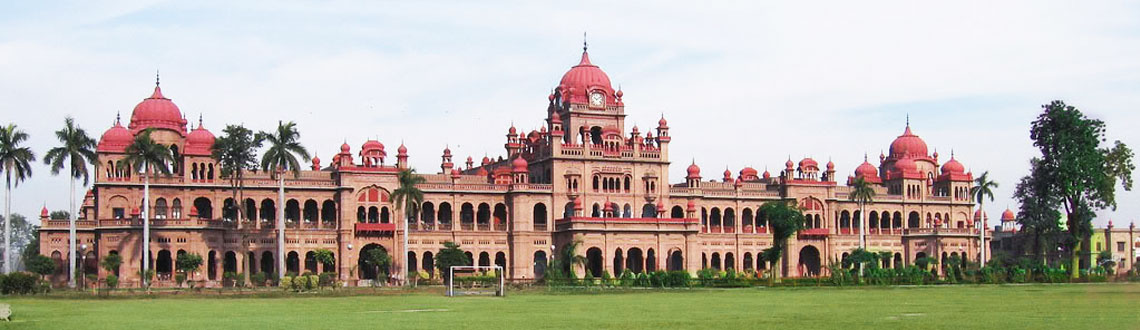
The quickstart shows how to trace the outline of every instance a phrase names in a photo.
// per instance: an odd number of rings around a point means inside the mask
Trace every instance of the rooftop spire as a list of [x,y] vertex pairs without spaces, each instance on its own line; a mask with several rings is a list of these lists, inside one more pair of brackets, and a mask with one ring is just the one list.
[[160,73],[158,69],[156,69],[156,87],[160,85]]
[[588,48],[587,36],[587,32],[584,31],[583,34],[583,52],[586,52]]

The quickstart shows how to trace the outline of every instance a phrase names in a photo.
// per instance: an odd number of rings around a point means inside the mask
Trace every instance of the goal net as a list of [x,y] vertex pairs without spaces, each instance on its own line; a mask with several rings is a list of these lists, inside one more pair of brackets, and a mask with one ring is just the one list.
[[502,267],[497,266],[451,266],[448,276],[447,291],[447,296],[478,295],[497,296],[501,297],[505,295],[505,289],[504,276]]

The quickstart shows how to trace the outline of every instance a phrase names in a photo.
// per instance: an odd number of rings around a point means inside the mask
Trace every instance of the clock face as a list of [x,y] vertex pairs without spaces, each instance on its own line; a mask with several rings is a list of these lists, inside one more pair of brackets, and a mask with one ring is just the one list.
[[590,99],[590,105],[593,106],[603,106],[605,101],[605,95],[599,92],[596,92],[591,94]]

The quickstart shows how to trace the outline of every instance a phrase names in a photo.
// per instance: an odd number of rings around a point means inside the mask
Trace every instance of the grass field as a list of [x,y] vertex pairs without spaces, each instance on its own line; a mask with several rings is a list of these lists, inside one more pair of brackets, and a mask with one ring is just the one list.
[[484,297],[447,298],[429,290],[410,293],[340,297],[232,298],[176,297],[115,299],[14,298],[1,300],[12,305],[14,322],[0,322],[0,328],[23,329],[398,329],[594,329],[598,328],[645,329],[703,328],[721,329],[794,328],[801,329],[866,329],[877,328],[936,329],[1140,329],[1140,284],[1125,284],[886,287],[858,288],[784,288],[708,289],[590,293],[509,292],[506,298]]

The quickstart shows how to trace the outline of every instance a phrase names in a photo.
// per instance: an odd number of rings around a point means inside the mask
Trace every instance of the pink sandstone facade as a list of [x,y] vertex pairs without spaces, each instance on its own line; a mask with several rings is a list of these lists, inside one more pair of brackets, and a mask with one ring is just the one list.
[[[173,261],[180,252],[201,254],[206,264],[191,279],[211,286],[220,284],[223,272],[277,272],[277,258],[286,257],[287,272],[336,272],[349,286],[377,276],[359,264],[363,250],[381,247],[393,255],[393,275],[399,267],[432,271],[433,255],[445,241],[457,242],[476,264],[504,266],[511,281],[530,281],[543,276],[546,261],[568,242],[581,241],[579,252],[589,260],[582,272],[619,274],[625,268],[635,271],[768,268],[757,256],[772,240],[759,206],[767,201],[794,200],[808,216],[807,228],[792,239],[781,266],[784,276],[828,275],[826,265],[858,247],[859,207],[848,198],[851,183],[857,176],[875,184],[876,200],[866,208],[867,249],[892,253],[889,267],[911,264],[916,258],[960,255],[976,262],[979,245],[968,188],[973,177],[953,155],[943,163],[908,126],[874,166],[865,159],[849,177],[841,178],[830,161],[823,167],[810,158],[788,163],[777,173],[746,168],[714,180],[705,179],[696,163],[688,166],[685,179],[674,184],[669,175],[670,126],[662,117],[654,130],[626,129],[623,94],[583,51],[580,63],[566,72],[550,96],[544,128],[522,133],[511,126],[506,136],[505,155],[497,158],[454,160],[449,149],[442,150],[439,173],[425,175],[424,202],[414,222],[405,226],[389,194],[397,187],[396,172],[407,167],[408,150],[401,144],[392,163],[381,141],[369,140],[357,150],[345,143],[327,165],[315,157],[299,177],[287,176],[284,202],[277,201],[277,182],[266,173],[249,173],[240,203],[231,199],[230,185],[209,153],[215,136],[199,122],[192,126],[156,85],[153,95],[136,105],[126,128],[119,121],[102,135],[98,147],[100,163],[93,188],[86,194],[78,223],[79,241],[91,247],[84,253],[87,269],[104,277],[107,272],[95,266],[101,257],[114,253],[124,256],[119,272],[124,285],[138,285],[142,259],[142,180],[134,169],[114,167],[135,134],[154,127],[153,139],[175,150],[174,175],[150,180],[151,265],[158,272],[155,285],[172,285]],[[66,266],[68,243],[67,221],[48,220],[44,215],[40,251]],[[285,256],[277,256],[275,219],[278,207],[285,207]],[[317,265],[311,253],[321,248],[335,252],[336,264]],[[248,219],[237,219],[236,207],[245,208]],[[59,284],[67,280],[62,272],[54,277]]]

